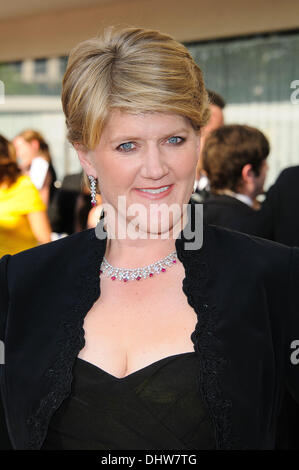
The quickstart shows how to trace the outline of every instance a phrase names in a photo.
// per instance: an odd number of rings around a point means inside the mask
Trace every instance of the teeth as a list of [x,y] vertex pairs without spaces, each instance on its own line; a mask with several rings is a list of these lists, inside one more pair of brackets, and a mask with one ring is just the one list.
[[167,186],[162,188],[156,189],[140,189],[140,191],[147,192],[153,194],[157,194],[165,191],[171,186]]

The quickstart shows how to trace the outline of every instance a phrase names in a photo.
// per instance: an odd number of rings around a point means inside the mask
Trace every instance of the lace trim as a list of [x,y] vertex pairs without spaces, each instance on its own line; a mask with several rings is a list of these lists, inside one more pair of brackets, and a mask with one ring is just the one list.
[[[208,240],[207,232],[203,247],[194,256],[194,251],[184,250],[184,237],[176,239],[176,245],[178,257],[185,267],[186,276],[183,282],[183,290],[191,307],[195,310],[198,320],[194,331],[191,337],[200,362],[199,373],[199,387],[202,398],[209,412],[214,425],[216,445],[216,449],[241,449],[240,441],[232,436],[232,402],[224,398],[221,390],[219,376],[227,365],[227,360],[218,354],[219,342],[214,333],[215,326],[218,318],[217,309],[214,303],[209,280],[207,239]],[[46,374],[48,394],[43,398],[37,410],[27,421],[29,433],[28,449],[38,449],[42,446],[50,419],[53,413],[71,392],[72,376],[72,368],[76,357],[85,344],[83,327],[84,317],[100,294],[100,290],[98,274],[99,265],[104,255],[106,247],[106,241],[101,241],[96,238],[95,231],[91,229],[88,241],[92,247],[88,252],[88,268],[79,278],[77,288],[78,299],[74,308],[71,312],[67,312],[62,321],[60,329],[59,348],[60,352],[55,362]]]
[[208,229],[204,231],[203,247],[195,255],[193,250],[183,250],[184,238],[176,240],[178,257],[185,267],[186,276],[183,282],[183,290],[187,298],[189,305],[195,310],[198,320],[194,331],[191,336],[195,350],[198,354],[200,364],[199,371],[199,388],[202,399],[206,406],[215,429],[215,433],[216,449],[241,449],[242,445],[239,439],[233,436],[232,429],[232,402],[224,397],[221,389],[219,376],[223,373],[227,364],[227,360],[219,354],[221,345],[215,334],[215,327],[218,323],[219,315],[216,305],[213,301],[214,295],[211,289],[211,283],[209,269],[209,252],[208,245],[209,235]]
[[100,294],[99,275],[99,267],[105,252],[106,245],[106,241],[100,241],[96,238],[95,231],[91,229],[88,239],[86,240],[87,244],[92,244],[92,249],[88,248],[87,264],[86,269],[82,268],[75,291],[77,295],[77,301],[71,311],[67,312],[62,319],[59,329],[60,334],[58,344],[59,353],[57,359],[45,373],[45,382],[47,385],[48,394],[41,400],[39,407],[35,413],[28,418],[27,422],[29,433],[28,449],[40,449],[46,436],[48,425],[53,412],[57,409],[66,397],[71,393],[72,375],[72,370],[74,359],[85,344],[83,324],[85,316]]

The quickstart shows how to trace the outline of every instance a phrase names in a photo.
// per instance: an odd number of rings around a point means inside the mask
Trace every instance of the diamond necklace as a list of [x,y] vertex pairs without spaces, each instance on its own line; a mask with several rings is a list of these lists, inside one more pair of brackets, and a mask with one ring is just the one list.
[[103,259],[100,270],[100,275],[103,274],[107,277],[109,277],[113,280],[119,280],[125,282],[132,280],[138,280],[145,279],[149,277],[153,277],[154,274],[159,274],[166,271],[166,269],[176,264],[177,256],[176,250],[169,255],[162,259],[152,264],[148,265],[144,267],[132,269],[112,267],[108,262],[104,256]]

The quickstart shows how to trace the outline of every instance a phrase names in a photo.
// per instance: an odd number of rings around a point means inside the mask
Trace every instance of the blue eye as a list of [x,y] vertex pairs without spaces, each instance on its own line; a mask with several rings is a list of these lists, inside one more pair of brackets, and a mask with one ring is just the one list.
[[172,136],[174,137],[170,137],[168,140],[168,141],[170,144],[174,144],[174,145],[182,143],[185,139],[182,138],[177,136]]
[[126,142],[118,146],[118,148],[120,151],[124,151],[126,152],[130,151],[134,149],[134,144],[131,142]]

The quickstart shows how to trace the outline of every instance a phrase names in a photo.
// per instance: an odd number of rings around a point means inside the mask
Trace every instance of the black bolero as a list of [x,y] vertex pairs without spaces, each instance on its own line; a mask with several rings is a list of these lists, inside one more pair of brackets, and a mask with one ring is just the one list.
[[[211,225],[204,228],[203,247],[196,250],[186,250],[184,236],[176,238],[177,255],[185,268],[185,277],[182,287],[190,305],[196,312],[198,320],[192,339],[200,361],[198,381],[200,394],[206,405],[214,427],[217,449],[273,449],[275,444],[276,423],[285,384],[299,403],[299,354],[292,348],[299,337],[299,249],[287,247],[279,244]],[[100,295],[99,269],[105,250],[106,240],[98,240],[94,228],[61,239],[11,256],[7,255],[0,260],[0,337],[5,343],[5,365],[1,367],[1,392],[9,435],[14,449],[40,449],[47,433],[48,424],[53,413],[71,392],[72,368],[79,352],[84,346],[83,318]]]

